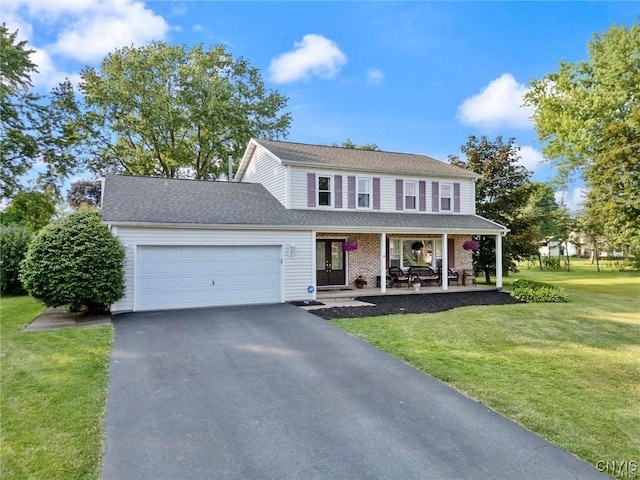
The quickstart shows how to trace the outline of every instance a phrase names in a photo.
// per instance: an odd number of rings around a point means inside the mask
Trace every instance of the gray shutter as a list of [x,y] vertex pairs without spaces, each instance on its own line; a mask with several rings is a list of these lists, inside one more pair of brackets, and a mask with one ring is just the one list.
[[426,182],[424,181],[419,181],[419,211],[426,211]]
[[454,212],[460,212],[460,183],[453,183],[453,194],[454,198],[453,200],[454,208]]
[[348,176],[348,208],[352,209],[356,209],[356,176]]
[[313,173],[307,173],[307,201],[308,207],[316,207],[316,175]]
[[380,210],[380,178],[373,177],[373,209],[376,210]]
[[432,182],[432,211],[435,212],[439,212],[439,182]]
[[403,188],[403,180],[397,178],[396,183],[396,210],[400,211],[403,210],[404,201]]
[[342,175],[334,175],[334,202],[335,208],[342,208]]

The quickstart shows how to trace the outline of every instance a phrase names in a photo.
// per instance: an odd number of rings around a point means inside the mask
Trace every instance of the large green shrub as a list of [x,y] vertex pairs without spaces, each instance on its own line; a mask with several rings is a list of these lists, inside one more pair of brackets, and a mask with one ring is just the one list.
[[568,297],[564,289],[557,286],[529,280],[520,279],[513,282],[513,289],[510,295],[516,299],[528,303],[550,302],[563,303],[568,301]]
[[85,306],[92,311],[106,310],[110,304],[121,298],[124,293],[124,280],[123,273],[124,251],[119,241],[101,221],[98,212],[77,212],[46,226],[32,241],[22,264],[21,279],[29,294],[50,306],[69,306],[73,311]]
[[25,292],[19,277],[20,263],[25,257],[29,243],[33,236],[32,231],[28,228],[20,226],[0,226],[0,292],[3,294],[21,294]]

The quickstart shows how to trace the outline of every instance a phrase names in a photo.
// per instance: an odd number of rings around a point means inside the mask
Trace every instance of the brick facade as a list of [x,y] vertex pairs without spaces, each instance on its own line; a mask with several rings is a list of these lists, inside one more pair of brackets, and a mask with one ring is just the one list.
[[[347,284],[353,286],[355,279],[361,276],[368,282],[365,288],[376,288],[376,277],[380,275],[380,234],[367,234],[357,233],[351,234],[324,232],[317,232],[317,238],[332,238],[336,239],[347,238],[355,239],[358,243],[358,249],[346,253],[347,272]],[[455,266],[451,269],[459,272],[462,280],[462,271],[472,269],[472,252],[462,249],[463,242],[472,238],[467,235],[449,235],[448,238],[454,240]],[[398,235],[394,234],[386,237],[410,239],[430,237],[436,239],[440,235],[408,234]]]

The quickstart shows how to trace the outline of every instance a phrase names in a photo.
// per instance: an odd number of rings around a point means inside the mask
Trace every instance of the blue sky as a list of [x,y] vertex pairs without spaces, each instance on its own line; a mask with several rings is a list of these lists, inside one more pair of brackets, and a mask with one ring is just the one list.
[[[80,69],[87,65],[97,66],[105,55],[116,48],[162,40],[170,44],[225,44],[234,57],[242,56],[261,71],[266,85],[289,97],[288,109],[294,117],[287,140],[306,143],[340,143],[348,138],[357,144],[374,143],[384,150],[427,154],[446,161],[449,154],[458,154],[469,135],[514,137],[522,149],[523,163],[534,172],[534,181],[553,178],[553,169],[542,161],[541,147],[521,98],[531,80],[557,70],[559,60],[576,61],[587,59],[587,41],[615,24],[628,26],[638,19],[640,9],[635,2],[294,2],[137,1],[67,0],[2,0],[0,14],[11,30],[20,29],[20,37],[28,41],[41,72],[33,79],[38,89],[47,90],[65,77],[77,80]],[[564,197],[573,209],[580,203],[581,185],[571,185]]]

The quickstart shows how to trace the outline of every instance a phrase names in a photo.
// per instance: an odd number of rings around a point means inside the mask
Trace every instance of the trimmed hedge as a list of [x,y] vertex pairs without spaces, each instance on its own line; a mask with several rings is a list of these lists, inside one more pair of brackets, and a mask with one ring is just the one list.
[[21,279],[29,294],[51,307],[68,306],[73,312],[84,306],[91,311],[103,311],[124,295],[124,277],[123,273],[124,251],[118,239],[113,236],[106,225],[101,222],[100,214],[96,212],[78,212],[52,223],[43,229],[30,244],[26,257],[22,264]]
[[32,232],[29,228],[21,226],[0,226],[0,292],[3,294],[24,294],[25,291],[19,278],[20,266],[21,261],[25,258],[29,244],[33,236]]
[[564,289],[557,286],[529,280],[520,279],[513,282],[513,289],[510,294],[515,299],[528,303],[540,303],[545,302],[560,303],[564,303],[568,302],[568,297]]

